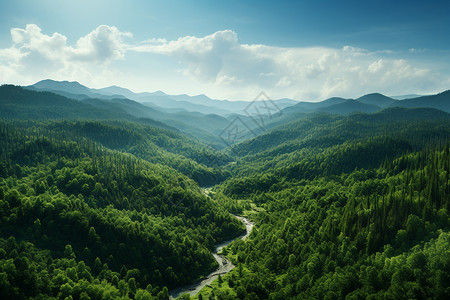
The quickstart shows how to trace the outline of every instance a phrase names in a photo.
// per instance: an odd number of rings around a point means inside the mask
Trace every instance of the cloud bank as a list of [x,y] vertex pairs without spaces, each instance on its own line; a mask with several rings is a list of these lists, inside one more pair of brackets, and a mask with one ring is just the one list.
[[0,81],[5,82],[28,82],[48,78],[64,79],[66,77],[76,80],[80,78],[88,80],[109,72],[108,65],[115,60],[124,59],[126,51],[125,39],[131,37],[131,33],[122,32],[113,26],[102,25],[78,40],[74,46],[68,45],[67,37],[59,33],[54,33],[50,35],[43,34],[41,29],[36,24],[28,24],[25,29],[17,28],[11,28],[12,47],[5,49],[0,49]]
[[[16,28],[11,29],[12,44],[10,48],[0,49],[0,78],[2,82],[14,81],[39,80],[47,77],[98,82],[100,76],[106,85],[109,78],[119,78],[126,73],[132,73],[133,65],[140,62],[132,59],[137,53],[141,59],[154,60],[161,56],[177,65],[172,71],[175,76],[166,71],[163,79],[181,88],[189,86],[189,90],[198,93],[207,92],[212,97],[250,99],[263,89],[273,98],[289,97],[299,99],[320,100],[332,96],[354,96],[376,91],[388,94],[421,93],[440,91],[450,84],[449,79],[437,71],[401,57],[401,54],[387,50],[381,51],[371,51],[350,46],[341,48],[315,47],[292,48],[240,43],[236,32],[229,30],[219,31],[203,37],[187,36],[169,41],[163,38],[152,38],[139,43],[133,42],[131,33],[123,32],[113,26],[102,25],[70,45],[66,37],[58,32],[46,36],[37,25],[29,24],[24,29]],[[125,61],[128,67],[115,65],[119,61]],[[158,69],[151,71],[153,75],[158,74]],[[405,53],[412,53],[406,48]]]

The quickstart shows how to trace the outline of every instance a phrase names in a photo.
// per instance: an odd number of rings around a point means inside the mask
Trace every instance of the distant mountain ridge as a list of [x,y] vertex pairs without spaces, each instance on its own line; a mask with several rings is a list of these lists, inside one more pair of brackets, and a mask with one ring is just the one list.
[[[63,91],[40,89],[33,87],[23,87],[5,85],[0,88],[0,103],[4,102],[0,113],[0,117],[24,119],[37,119],[41,120],[50,119],[111,119],[132,120],[161,127],[183,132],[191,137],[216,145],[216,148],[222,148],[221,141],[218,135],[228,125],[229,120],[220,115],[191,112],[180,110],[169,112],[159,107],[151,107],[127,98],[107,96],[112,99],[94,97],[90,98],[86,95],[74,94]],[[76,90],[72,88],[71,92],[87,92],[83,89]],[[80,88],[76,83],[71,87]]]
[[391,98],[397,100],[402,100],[407,99],[420,97],[425,95],[413,94],[407,94],[405,95],[389,96]]
[[416,98],[406,99],[401,101],[395,102],[395,105],[391,104],[390,103],[389,107],[400,106],[398,107],[413,108],[433,108],[445,111],[450,113],[450,90],[448,90],[435,95],[423,96]]
[[122,118],[134,118],[152,120],[181,131],[193,137],[212,143],[220,148],[224,147],[221,135],[237,117],[251,130],[243,135],[240,140],[260,134],[264,131],[296,120],[312,113],[325,113],[337,115],[349,115],[359,113],[372,114],[388,108],[400,107],[407,108],[433,108],[450,113],[450,91],[445,91],[439,94],[401,100],[397,100],[379,93],[367,94],[355,99],[349,99],[334,97],[318,102],[300,102],[289,99],[272,100],[280,111],[272,115],[257,116],[264,124],[263,128],[255,123],[254,117],[246,112],[246,108],[254,102],[242,101],[214,100],[209,98],[205,95],[190,96],[186,95],[168,95],[161,91],[136,93],[128,89],[116,86],[112,86],[100,89],[91,89],[76,82],[45,80],[24,88],[35,91],[47,91],[55,93],[70,99],[75,99],[81,102],[111,113],[120,113]]
[[[91,89],[77,82],[61,81],[57,81],[45,79],[25,88],[41,91],[50,91],[72,98],[80,100],[85,96],[89,98],[107,99],[126,98],[142,103],[149,106],[156,105],[162,108],[177,109],[182,109],[193,112],[199,112],[207,114],[216,114],[226,116],[234,113],[243,114],[245,109],[250,103],[250,101],[238,101],[220,100],[212,99],[203,94],[191,96],[185,94],[177,95],[168,95],[161,91],[149,92],[135,93],[128,89],[116,86],[112,86],[99,89]],[[287,99],[273,100],[280,109],[296,104],[298,101]]]
[[47,79],[38,82],[30,86],[26,86],[25,88],[37,91],[47,91],[56,93],[64,96],[70,98],[80,100],[86,98],[112,99],[117,98],[125,98],[124,96],[117,94],[113,94],[105,95],[107,94],[97,93],[95,89],[91,89],[77,82],[61,81],[56,81]]
[[363,96],[356,99],[356,101],[366,104],[373,105],[383,108],[388,106],[394,103],[396,103],[397,100],[394,99],[386,96],[379,93],[371,93],[373,94],[368,94]]
[[[168,113],[191,112],[199,112],[205,114],[214,114],[227,117],[235,114],[246,115],[245,110],[252,103],[248,101],[240,101],[218,100],[212,99],[203,94],[191,96],[185,94],[177,95],[168,95],[161,91],[136,93],[126,88],[116,86],[112,86],[99,89],[91,89],[77,82],[57,81],[46,79],[25,88],[41,91],[51,91],[72,99],[82,100],[86,98],[95,98],[108,100],[121,99],[128,99],[136,101],[152,109]],[[404,107],[408,108],[423,107],[428,107],[450,112],[449,93],[445,92],[436,95],[420,96],[413,94],[389,97],[379,93],[367,94],[353,100],[336,97],[317,102],[301,102],[290,99],[285,99],[272,100],[278,108],[282,110],[282,114],[321,112],[343,115],[359,112],[368,113],[373,113],[387,107]]]
[[320,112],[324,112],[341,115],[346,115],[359,112],[366,113],[373,113],[384,109],[390,107],[417,108],[435,108],[446,112],[450,112],[450,91],[445,91],[435,95],[423,96],[401,100],[399,100],[377,93],[368,94],[360,97],[354,100],[335,97],[319,102],[299,102],[298,104],[285,108],[282,112],[286,115],[290,115],[302,113]]
[[[60,94],[69,98],[80,100],[84,97],[110,100],[127,98],[144,104],[151,107],[156,105],[162,108],[179,109],[183,109],[188,111],[226,115],[233,113],[243,114],[245,109],[252,101],[238,101],[220,100],[212,99],[203,94],[191,96],[185,94],[175,95],[169,95],[161,91],[136,93],[126,88],[117,86],[113,86],[97,89],[91,89],[77,82],[61,81],[46,79],[24,88],[42,91],[51,91]],[[367,94],[355,99],[354,102],[343,104],[348,107],[352,103],[355,107],[354,111],[350,108],[344,112],[372,112],[374,105],[380,108],[391,107],[430,107],[448,111],[449,109],[445,102],[448,101],[448,90],[439,94],[423,96],[415,94],[411,94],[389,97],[379,93],[375,93]],[[345,103],[350,99],[333,97],[331,98],[317,102],[307,102],[294,100],[285,98],[276,100],[272,100],[281,109],[285,112],[301,112],[330,111],[323,108]],[[358,103],[366,104],[370,106],[364,106]]]
[[[372,114],[355,114],[348,116],[313,113],[275,126],[266,132],[252,139],[247,140],[232,146],[233,153],[237,153],[241,155],[255,154],[272,149],[285,149],[279,153],[285,153],[306,146],[300,141],[307,139],[333,144],[338,144],[349,138],[338,137],[341,134],[345,135],[345,130],[353,139],[357,139],[366,134],[384,134],[393,130],[392,124],[404,124],[401,122],[427,122],[432,125],[431,128],[437,125],[450,123],[450,114],[446,112],[432,108],[410,108],[394,107],[392,108],[387,108]],[[413,126],[407,129],[412,133],[421,131]],[[402,136],[402,126],[396,127],[398,136]],[[335,133],[331,139],[329,135],[330,131],[329,128],[334,128]],[[446,132],[450,133],[450,129],[446,128]],[[342,104],[334,104],[337,106]],[[343,131],[341,133],[338,128]]]
[[133,117],[127,114],[123,109],[105,109],[96,108],[82,102],[71,99],[61,95],[45,91],[39,92],[11,85],[4,85],[0,87],[0,100],[1,108],[0,115],[6,118],[33,119],[77,119],[81,118],[88,119],[130,119]]

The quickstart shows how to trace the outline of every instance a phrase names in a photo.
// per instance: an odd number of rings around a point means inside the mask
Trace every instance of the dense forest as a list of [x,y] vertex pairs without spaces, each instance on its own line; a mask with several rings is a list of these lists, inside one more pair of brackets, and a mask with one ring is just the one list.
[[220,279],[223,282],[204,294],[221,299],[446,299],[450,294],[450,220],[448,212],[450,204],[450,151],[449,147],[450,121],[448,114],[426,109],[419,110],[389,109],[378,114],[342,116],[316,115],[283,126],[252,140],[236,145],[233,150],[242,155],[230,170],[236,176],[215,187],[217,197],[231,203],[249,199],[264,211],[252,215],[257,224],[248,242],[237,240],[228,247],[229,256],[239,267]]
[[450,114],[430,108],[388,108],[373,114],[357,113],[344,115],[316,112],[272,121],[271,128],[260,135],[219,151],[198,138],[159,122],[133,116],[124,111],[107,110],[47,92],[34,92],[11,86],[1,86],[0,91],[1,117],[0,132],[0,299],[168,299],[170,290],[196,281],[216,269],[217,263],[210,253],[217,243],[235,238],[244,232],[244,225],[231,214],[244,215],[256,224],[247,240],[237,239],[222,251],[237,266],[194,297],[201,299],[448,299],[450,295],[450,180]]
[[[214,269],[216,263],[209,252],[215,243],[235,236],[243,230],[243,225],[204,196],[195,182],[172,168],[159,164],[154,164],[130,154],[111,150],[80,135],[72,141],[67,130],[61,131],[61,123],[30,124],[3,122],[0,124],[1,144],[0,184],[1,236],[1,294],[7,298],[25,298],[42,295],[64,297],[70,294],[75,298],[82,297],[83,292],[91,297],[122,296],[134,297],[137,293],[150,295],[167,294],[167,289],[190,282],[209,270]],[[107,126],[100,123],[89,123],[88,126]]]

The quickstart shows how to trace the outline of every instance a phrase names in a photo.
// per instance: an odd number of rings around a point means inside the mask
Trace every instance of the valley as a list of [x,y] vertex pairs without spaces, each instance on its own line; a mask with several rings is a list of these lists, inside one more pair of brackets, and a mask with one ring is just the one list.
[[449,0],[305,1],[236,0],[224,1],[138,0],[94,1],[17,0],[0,2],[0,300],[446,300],[450,299],[450,15]]
[[[203,280],[197,283],[180,288],[178,288],[170,292],[171,299],[174,299],[186,293],[193,296],[199,293],[205,286],[208,287],[213,281],[217,279],[219,275],[223,276],[235,268],[231,261],[225,256],[223,254],[219,254],[223,248],[229,245],[233,240],[228,241],[216,245],[214,250],[212,253],[219,266],[216,270],[205,276]],[[246,227],[246,231],[244,235],[237,238],[244,240],[249,236],[253,228],[254,224],[247,219],[239,216],[234,216],[243,222]]]
[[[232,104],[204,96],[170,95],[159,93],[137,94],[121,88],[90,89],[77,83],[47,80],[28,87],[2,85],[0,91],[0,299],[303,299],[446,299],[450,290],[450,217],[450,96],[448,92],[399,100],[379,94],[369,94],[355,99],[332,98],[319,102],[301,102],[285,99],[262,102]],[[279,111],[259,110],[260,114],[246,113],[247,108],[278,107]],[[171,98],[166,107],[158,107],[155,97]]]

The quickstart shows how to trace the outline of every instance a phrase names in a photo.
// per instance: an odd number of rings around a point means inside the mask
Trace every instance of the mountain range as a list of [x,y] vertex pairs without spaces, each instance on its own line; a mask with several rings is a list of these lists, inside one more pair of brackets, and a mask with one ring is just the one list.
[[[24,120],[31,116],[55,119],[68,118],[111,119],[137,120],[164,128],[171,128],[207,143],[219,149],[260,134],[271,128],[302,118],[306,114],[317,113],[325,113],[345,116],[356,113],[365,113],[369,114],[395,107],[414,108],[434,108],[450,113],[450,90],[438,94],[398,100],[378,93],[367,94],[356,99],[349,99],[334,97],[318,102],[301,102],[290,99],[284,99],[260,101],[232,101],[211,99],[204,95],[191,96],[185,95],[168,95],[160,91],[154,92],[135,93],[125,88],[115,86],[99,89],[91,89],[77,82],[44,80],[22,88],[13,88],[9,86],[3,86],[0,94],[3,105],[2,116],[21,116]],[[224,141],[224,137],[230,128],[238,128],[243,133],[235,136],[232,142]],[[17,101],[29,101],[30,107],[17,106]],[[49,110],[43,114],[45,104]]]
[[[171,113],[184,111],[193,112],[199,112],[205,114],[217,114],[225,117],[234,114],[243,114],[251,101],[235,101],[211,99],[205,95],[190,96],[185,94],[177,95],[169,95],[161,91],[136,93],[128,89],[116,86],[112,86],[99,89],[91,89],[77,82],[57,81],[46,79],[25,88],[40,91],[50,91],[73,99],[82,100],[88,98],[94,98],[107,100],[120,99],[130,99],[155,109]],[[271,100],[277,108],[287,113],[294,112],[325,112],[337,114],[347,114],[355,112],[362,112],[371,113],[387,107],[428,107],[440,109],[448,112],[450,108],[446,102],[449,96],[447,91],[436,95],[422,96],[415,94],[388,97],[379,93],[375,93],[364,95],[356,99],[347,99],[336,97],[317,102],[307,102],[284,98],[284,99]]]
[[[156,106],[163,109],[177,109],[180,111],[186,111],[217,114],[222,115],[228,115],[234,113],[241,113],[248,105],[249,101],[238,101],[220,100],[212,99],[204,95],[189,96],[185,94],[177,95],[168,95],[161,91],[149,92],[135,93],[128,89],[116,86],[112,86],[99,89],[91,89],[77,82],[61,81],[56,81],[47,79],[38,82],[26,88],[42,91],[49,91],[64,95],[70,98],[82,99],[87,97],[92,98],[106,99],[127,98],[141,103],[148,106],[152,107]],[[285,108],[298,102],[290,99],[283,99],[281,100],[274,100],[279,108]]]
[[[186,293],[177,299],[449,299],[450,238],[450,195],[450,91],[400,100],[375,93],[352,99],[334,97],[318,102],[296,102],[288,99],[242,102],[214,100],[205,96],[167,95],[162,92],[137,94],[119,87],[92,89],[75,82],[59,82],[47,80],[28,87],[0,85],[0,299],[167,299]],[[246,227],[236,216],[254,225],[245,240],[237,238],[218,253],[216,247],[243,234]],[[218,273],[218,279],[207,285],[195,297],[192,285]],[[217,267],[226,263],[230,268],[219,274]],[[214,113],[187,110],[215,109]]]

